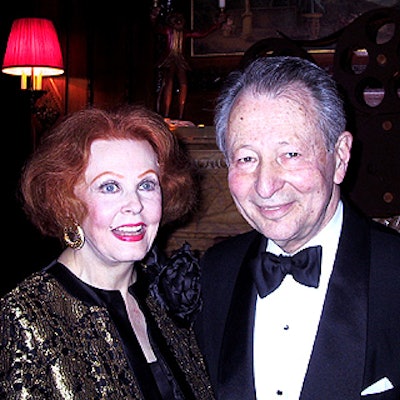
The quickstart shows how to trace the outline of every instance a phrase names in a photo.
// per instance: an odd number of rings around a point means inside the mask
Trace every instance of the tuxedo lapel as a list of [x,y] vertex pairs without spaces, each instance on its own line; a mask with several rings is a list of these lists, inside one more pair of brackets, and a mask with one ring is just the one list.
[[357,226],[362,223],[345,209],[343,227],[333,272],[329,284],[319,326],[301,396],[301,400],[313,400],[317,399],[334,400],[341,398],[348,400],[359,399],[362,386],[365,361],[367,322],[367,297],[370,256],[368,252],[369,242],[365,227],[358,230]]
[[251,245],[242,264],[234,290],[233,296],[222,346],[221,360],[219,372],[219,388],[220,400],[250,400],[255,399],[254,377],[253,370],[253,331],[255,312],[255,307],[257,292],[248,266],[250,258],[255,256],[258,253],[262,236],[258,234],[257,238]]

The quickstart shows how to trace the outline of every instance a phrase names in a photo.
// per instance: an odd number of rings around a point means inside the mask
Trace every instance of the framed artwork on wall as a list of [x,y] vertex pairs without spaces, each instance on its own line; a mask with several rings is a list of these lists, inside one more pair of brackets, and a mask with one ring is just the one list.
[[[335,34],[365,12],[375,8],[386,7],[400,7],[400,0],[359,0],[350,2],[346,0],[191,0],[191,30],[200,32],[205,31],[216,22],[220,13],[224,12],[226,20],[221,28],[202,38],[191,39],[191,57],[233,55],[241,55],[253,44],[262,39],[284,36],[296,41],[319,42],[323,43],[323,39]],[[312,51],[333,52],[332,48],[328,46],[313,48]]]

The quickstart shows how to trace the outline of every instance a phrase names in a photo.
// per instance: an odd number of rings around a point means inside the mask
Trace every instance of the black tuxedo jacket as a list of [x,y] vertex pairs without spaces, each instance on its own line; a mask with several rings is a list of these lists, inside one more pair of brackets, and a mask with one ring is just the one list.
[[[302,400],[400,400],[400,236],[395,230],[366,219],[345,203],[343,228],[318,330],[300,398]],[[251,400],[256,398],[253,373],[253,332],[256,291],[246,260],[252,256],[262,236],[256,230],[224,240],[210,248],[201,259],[202,274],[203,308],[196,321],[195,327],[201,349],[204,354],[218,400]],[[386,376],[395,388],[379,394],[360,396],[361,391]]]

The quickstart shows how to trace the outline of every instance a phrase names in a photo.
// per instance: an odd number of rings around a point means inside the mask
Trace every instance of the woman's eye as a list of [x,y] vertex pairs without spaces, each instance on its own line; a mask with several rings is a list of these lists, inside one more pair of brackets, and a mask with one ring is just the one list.
[[100,191],[104,193],[114,193],[118,191],[119,189],[119,185],[115,182],[107,182],[100,185]]
[[149,191],[154,190],[157,184],[157,183],[151,180],[146,180],[142,182],[141,182],[139,186],[140,189],[145,191]]

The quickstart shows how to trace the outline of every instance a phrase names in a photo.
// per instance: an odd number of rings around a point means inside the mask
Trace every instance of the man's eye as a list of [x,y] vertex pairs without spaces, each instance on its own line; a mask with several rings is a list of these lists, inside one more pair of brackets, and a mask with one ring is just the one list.
[[290,159],[293,158],[299,157],[300,155],[300,153],[296,152],[288,152],[287,154],[286,152],[286,157]]
[[243,157],[238,160],[239,163],[248,163],[253,161],[254,159],[254,158],[250,156],[245,156],[247,157]]

